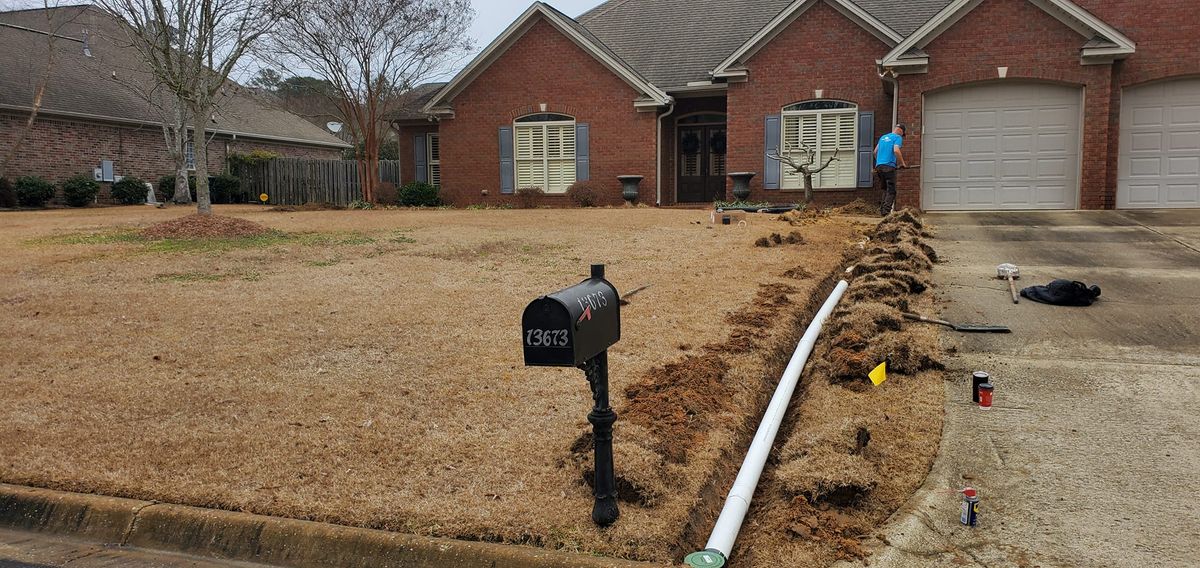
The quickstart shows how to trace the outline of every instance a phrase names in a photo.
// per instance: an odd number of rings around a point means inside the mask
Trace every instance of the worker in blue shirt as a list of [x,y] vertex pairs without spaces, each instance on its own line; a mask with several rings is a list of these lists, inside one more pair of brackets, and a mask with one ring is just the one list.
[[885,216],[890,213],[893,208],[896,196],[896,168],[908,168],[902,152],[903,140],[906,130],[905,124],[897,124],[891,132],[881,137],[874,151],[875,161],[875,170],[883,186],[884,190],[880,211],[881,216]]

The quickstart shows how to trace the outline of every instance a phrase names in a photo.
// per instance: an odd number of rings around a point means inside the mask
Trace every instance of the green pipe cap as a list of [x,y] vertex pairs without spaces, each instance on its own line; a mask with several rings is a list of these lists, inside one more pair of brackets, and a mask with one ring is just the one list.
[[720,552],[708,550],[691,553],[685,557],[684,562],[692,568],[722,568],[725,564],[725,558]]

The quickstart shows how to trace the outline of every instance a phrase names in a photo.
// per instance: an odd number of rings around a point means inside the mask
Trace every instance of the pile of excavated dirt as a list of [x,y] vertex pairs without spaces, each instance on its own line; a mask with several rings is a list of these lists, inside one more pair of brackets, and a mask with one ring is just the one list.
[[[942,387],[936,330],[928,326],[912,325],[901,314],[906,311],[931,312],[933,300],[929,275],[938,258],[926,241],[930,235],[920,219],[908,210],[890,214],[871,231],[850,275],[847,292],[827,322],[803,378],[795,403],[779,435],[777,463],[765,473],[746,525],[752,527],[734,552],[741,566],[774,567],[784,557],[790,565],[826,565],[835,561],[865,558],[876,527],[901,506],[924,479],[935,456],[941,431]],[[888,380],[876,388],[867,377],[872,369],[888,360]]]
[[256,236],[268,233],[270,229],[262,225],[241,218],[212,215],[193,214],[153,225],[140,232],[142,237],[153,239],[187,239],[210,238],[232,238]]
[[837,213],[845,215],[874,216],[878,214],[879,207],[868,204],[867,202],[861,199],[856,199],[845,205],[834,208]]
[[803,244],[807,243],[804,237],[799,231],[792,231],[785,236],[778,233],[773,233],[769,236],[760,238],[755,241],[755,245],[759,247],[772,247],[786,244],[790,245]]

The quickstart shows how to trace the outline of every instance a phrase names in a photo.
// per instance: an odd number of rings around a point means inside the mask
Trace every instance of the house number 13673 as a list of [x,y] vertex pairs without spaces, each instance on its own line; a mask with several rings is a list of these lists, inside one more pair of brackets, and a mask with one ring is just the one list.
[[553,330],[531,329],[526,331],[526,345],[536,347],[568,347],[568,330]]

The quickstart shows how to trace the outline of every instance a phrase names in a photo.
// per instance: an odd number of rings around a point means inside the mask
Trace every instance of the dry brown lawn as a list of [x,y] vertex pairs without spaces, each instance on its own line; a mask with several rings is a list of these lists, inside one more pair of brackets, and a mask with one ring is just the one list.
[[[745,227],[709,227],[706,212],[670,210],[382,211],[269,212],[252,206],[228,206],[217,211],[251,220],[282,232],[224,242],[144,242],[135,231],[191,211],[135,207],[0,214],[0,393],[0,481],[198,505],[451,537],[503,541],[661,561],[674,559],[708,529],[702,494],[726,491],[729,462],[777,380],[778,347],[795,339],[804,307],[825,277],[841,268],[842,251],[859,239],[860,225],[838,216],[795,227],[762,215]],[[667,492],[650,503],[623,502],[619,524],[602,532],[590,523],[591,497],[572,447],[585,431],[591,393],[578,370],[522,367],[519,314],[530,299],[581,280],[592,262],[603,262],[619,291],[648,285],[623,310],[623,340],[609,353],[619,442],[617,465],[652,463],[652,480]],[[690,432],[676,441],[627,395],[668,392],[663,404],[705,402],[707,409],[686,408],[665,421]],[[698,362],[709,366],[698,398],[678,389],[694,376],[678,370]],[[805,243],[756,248],[757,238],[800,230]]]

